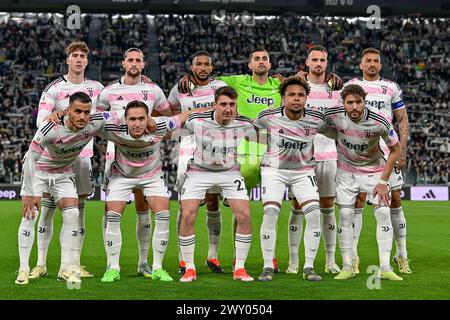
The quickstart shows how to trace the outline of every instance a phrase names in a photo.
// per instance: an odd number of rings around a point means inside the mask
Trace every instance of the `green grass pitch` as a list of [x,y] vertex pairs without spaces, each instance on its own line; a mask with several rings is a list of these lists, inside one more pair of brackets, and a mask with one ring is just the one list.
[[[357,278],[345,281],[332,280],[332,275],[324,274],[324,250],[322,242],[316,261],[316,270],[324,277],[322,282],[309,282],[302,279],[301,275],[284,274],[288,262],[287,227],[289,204],[285,202],[279,221],[276,253],[282,273],[276,275],[274,281],[267,283],[258,282],[244,283],[232,280],[231,272],[232,256],[231,223],[231,213],[228,208],[222,209],[223,216],[222,235],[220,246],[220,259],[226,274],[216,275],[207,270],[204,263],[207,252],[207,238],[204,207],[199,211],[196,228],[196,247],[195,256],[198,275],[198,280],[192,283],[179,283],[178,258],[175,223],[178,204],[171,201],[171,230],[169,246],[165,258],[165,267],[174,278],[174,282],[164,283],[136,276],[136,268],[138,256],[135,234],[135,214],[133,205],[128,205],[122,221],[123,244],[121,258],[121,280],[110,284],[101,284],[100,279],[105,270],[105,253],[102,242],[101,224],[103,203],[99,201],[91,201],[87,203],[86,236],[81,263],[96,275],[93,279],[84,279],[79,290],[69,290],[65,283],[55,281],[59,265],[59,234],[61,223],[60,213],[56,215],[53,238],[50,247],[47,264],[49,275],[45,278],[30,280],[30,285],[22,286],[14,284],[18,267],[17,230],[20,223],[20,211],[21,205],[19,201],[0,201],[0,221],[2,228],[0,235],[0,299],[148,299],[152,300],[165,299],[218,299],[281,299],[285,300],[298,299],[450,299],[450,250],[449,243],[450,207],[449,202],[432,203],[404,201],[403,205],[408,225],[408,252],[413,274],[404,276],[404,281],[398,282],[381,281],[381,289],[369,289],[367,283],[371,274],[366,273],[367,267],[378,263],[375,233],[375,221],[371,209],[367,205],[364,211],[363,226],[359,249],[361,261],[360,274]],[[253,241],[246,265],[248,272],[256,278],[260,273],[263,265],[259,237],[259,230],[262,218],[261,202],[251,202]],[[36,266],[36,244],[31,255],[30,267]],[[300,265],[304,262],[303,241],[300,247]],[[342,261],[338,251],[336,256],[338,264]],[[149,258],[151,264],[151,248]]]

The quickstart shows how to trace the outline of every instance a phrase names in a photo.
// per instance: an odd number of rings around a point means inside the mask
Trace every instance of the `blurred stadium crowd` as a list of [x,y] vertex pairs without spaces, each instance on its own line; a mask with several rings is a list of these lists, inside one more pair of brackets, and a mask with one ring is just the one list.
[[[148,66],[145,71],[167,94],[176,82],[187,70],[190,55],[198,50],[207,50],[212,54],[216,74],[247,74],[248,53],[256,46],[263,46],[271,53],[272,71],[288,75],[304,69],[307,49],[314,44],[322,44],[329,50],[328,67],[346,80],[361,74],[358,66],[362,49],[370,46],[379,48],[382,52],[383,76],[399,83],[403,91],[410,122],[410,135],[407,164],[404,171],[407,184],[450,184],[450,130],[449,99],[450,20],[413,17],[393,17],[383,20],[379,30],[368,30],[363,19],[297,16],[292,15],[255,17],[255,26],[234,24],[224,25],[205,15],[170,16],[166,15],[147,16],[137,15],[120,16],[102,15],[83,15],[82,29],[68,30],[60,14],[2,14],[0,21],[0,183],[20,183],[21,161],[36,128],[37,108],[41,92],[49,82],[65,73],[65,48],[71,40],[83,40],[90,46],[91,54],[87,77],[106,83],[121,74],[121,56],[126,48],[134,46],[141,48],[146,53]],[[101,183],[104,162],[105,143],[97,138],[95,147],[101,151],[92,158],[94,180],[97,184]],[[163,155],[163,166],[170,184],[175,183],[176,167],[170,155],[172,144],[166,143],[161,151]]]

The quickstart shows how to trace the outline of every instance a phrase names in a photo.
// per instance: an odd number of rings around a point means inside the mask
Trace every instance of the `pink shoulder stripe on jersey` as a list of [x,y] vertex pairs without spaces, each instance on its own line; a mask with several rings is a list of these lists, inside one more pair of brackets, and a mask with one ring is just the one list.
[[80,90],[71,90],[65,91],[63,90],[58,93],[57,98],[59,100],[63,100],[67,99],[67,95],[71,96],[74,93],[80,91],[85,93],[91,96],[92,93],[92,97],[97,97],[100,93],[101,90],[97,89],[89,90],[86,89],[88,88],[84,88]]
[[383,93],[383,88],[377,86],[377,87],[368,86],[363,84],[362,85],[362,86],[365,92],[369,94],[387,94],[392,96],[393,94],[393,89],[388,87],[386,89],[386,93]]
[[[134,100],[143,101],[144,96],[142,92],[138,91],[140,92],[130,93],[119,93],[121,94],[112,93],[108,94],[108,99],[109,103],[118,99],[122,100],[125,102],[133,101]],[[155,93],[149,92],[147,94],[147,100],[154,101],[156,101],[156,97]]]
[[316,161],[324,161],[337,160],[337,152],[323,152],[317,151],[314,153],[314,157]]
[[[312,99],[313,100],[322,100],[329,99],[330,93],[325,91],[311,91],[307,97],[308,100]],[[340,96],[338,91],[332,91],[331,94],[331,99],[329,100],[339,100]]]
[[338,161],[337,167],[345,171],[356,174],[357,174],[378,173],[383,171],[384,169],[384,165],[377,166],[373,167],[363,166],[357,167]]
[[53,107],[52,105],[45,102],[39,104],[38,111],[45,110],[51,112],[53,111]]

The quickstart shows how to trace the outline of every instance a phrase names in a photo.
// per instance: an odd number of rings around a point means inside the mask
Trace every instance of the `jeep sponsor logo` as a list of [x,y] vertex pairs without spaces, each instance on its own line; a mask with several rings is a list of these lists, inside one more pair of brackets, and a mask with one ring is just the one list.
[[283,137],[280,142],[277,144],[279,148],[293,149],[301,151],[302,150],[307,147],[308,143],[307,142],[303,142],[295,141],[297,142],[286,141]]
[[61,148],[60,150],[56,149],[55,151],[57,154],[61,154],[74,153],[81,151],[85,146],[85,144],[83,145],[70,148]]
[[360,151],[362,152],[368,149],[368,144],[362,144],[364,145],[358,144],[354,144],[350,142],[349,142],[345,139],[341,140],[341,141],[344,145],[347,148],[351,150]]
[[16,197],[17,194],[15,190],[0,190],[0,199],[2,198],[11,199],[9,200],[16,198]]
[[275,101],[274,100],[273,98],[269,98],[263,97],[263,98],[256,96],[253,94],[250,99],[245,100],[249,103],[261,104],[266,105],[269,107],[273,106]]
[[149,150],[150,151],[138,152],[132,152],[127,150],[126,153],[127,156],[133,158],[146,158],[153,154],[153,151]]
[[211,101],[207,102],[202,102],[204,103],[200,102],[192,101],[192,107],[188,109],[202,108],[211,107],[215,106],[214,105],[214,102]]
[[365,100],[365,102],[366,106],[376,108],[380,110],[385,108],[385,102],[383,101],[378,101],[374,100],[370,101],[369,100]]

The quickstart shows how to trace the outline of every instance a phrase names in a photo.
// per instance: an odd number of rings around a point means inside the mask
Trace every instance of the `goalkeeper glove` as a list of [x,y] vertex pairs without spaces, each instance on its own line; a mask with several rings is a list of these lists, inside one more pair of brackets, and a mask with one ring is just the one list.
[[332,91],[341,90],[343,86],[343,82],[341,78],[335,74],[333,73],[326,73],[325,76],[325,82],[329,87]]

